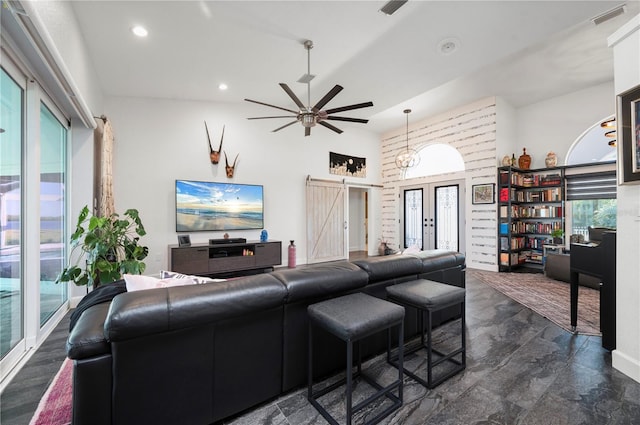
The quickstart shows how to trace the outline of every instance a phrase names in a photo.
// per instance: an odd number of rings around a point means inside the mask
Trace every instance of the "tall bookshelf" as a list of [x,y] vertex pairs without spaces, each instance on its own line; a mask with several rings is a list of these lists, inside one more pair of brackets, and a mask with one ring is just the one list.
[[550,168],[525,170],[509,166],[498,168],[498,258],[500,271],[513,271],[518,268],[530,268],[541,272],[543,268],[543,246],[552,242],[551,232],[556,229],[564,229],[565,185],[564,168]]

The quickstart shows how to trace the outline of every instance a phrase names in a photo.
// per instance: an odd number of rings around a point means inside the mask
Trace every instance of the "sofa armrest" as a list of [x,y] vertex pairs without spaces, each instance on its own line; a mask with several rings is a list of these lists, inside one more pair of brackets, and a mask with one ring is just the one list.
[[111,354],[110,346],[105,337],[104,332],[104,326],[110,306],[110,302],[104,302],[106,303],[96,304],[85,310],[70,333],[66,343],[67,356],[71,359],[82,359],[105,354]]

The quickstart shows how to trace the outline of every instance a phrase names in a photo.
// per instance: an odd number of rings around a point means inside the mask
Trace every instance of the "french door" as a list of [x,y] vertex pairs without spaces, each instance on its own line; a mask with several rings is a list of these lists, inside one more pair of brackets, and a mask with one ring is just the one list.
[[442,249],[454,251],[464,251],[464,180],[453,181],[412,186],[401,188],[403,206],[402,210],[401,243],[404,248],[416,246],[423,250],[434,249]]

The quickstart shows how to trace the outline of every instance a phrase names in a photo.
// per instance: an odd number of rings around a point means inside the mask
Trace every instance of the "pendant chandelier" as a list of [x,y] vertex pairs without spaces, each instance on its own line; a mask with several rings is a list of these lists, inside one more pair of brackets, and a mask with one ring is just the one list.
[[411,109],[406,109],[403,111],[406,115],[406,147],[397,153],[395,160],[396,167],[401,170],[404,171],[415,166],[419,164],[420,160],[420,157],[417,152],[413,149],[409,148],[409,137],[408,139],[409,130],[408,117],[411,112]]
[[616,147],[616,119],[614,116],[613,118],[606,120],[601,123],[601,127],[605,129],[608,129],[613,128],[613,130],[607,131],[604,135],[605,137],[613,139],[613,140],[608,141],[608,145],[612,147]]

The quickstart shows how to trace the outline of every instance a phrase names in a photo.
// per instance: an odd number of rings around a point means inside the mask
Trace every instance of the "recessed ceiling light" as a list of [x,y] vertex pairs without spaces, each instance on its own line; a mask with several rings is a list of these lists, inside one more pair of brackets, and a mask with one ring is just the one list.
[[218,86],[219,90],[223,91],[228,89],[228,88],[227,84],[223,83],[220,83]]
[[437,48],[438,52],[444,55],[448,55],[452,54],[457,51],[460,45],[460,40],[454,37],[449,37],[451,38],[446,38],[442,40],[438,43]]
[[141,26],[137,25],[138,26],[134,26],[131,30],[133,34],[139,37],[145,37],[149,34],[148,33],[147,29]]

